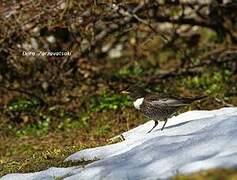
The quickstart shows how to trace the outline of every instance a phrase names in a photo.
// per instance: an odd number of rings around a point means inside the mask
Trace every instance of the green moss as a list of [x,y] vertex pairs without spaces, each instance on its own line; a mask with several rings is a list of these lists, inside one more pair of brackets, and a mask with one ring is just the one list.
[[237,178],[237,170],[233,169],[210,169],[212,170],[207,170],[195,173],[188,175],[179,175],[171,179],[174,180],[233,180]]
[[53,166],[58,167],[66,167],[73,166],[84,165],[90,162],[83,161],[83,160],[75,162],[64,162],[64,159],[68,156],[74,152],[79,150],[81,148],[75,147],[70,147],[70,149],[66,148],[65,149],[55,148],[47,148],[49,149],[42,152],[41,152],[31,145],[28,145],[27,147],[20,145],[16,151],[19,153],[20,152],[24,152],[25,157],[21,159],[21,158],[15,160],[11,160],[7,158],[0,158],[1,166],[2,170],[0,172],[0,176],[1,176],[8,173],[17,172],[34,172],[44,170],[48,168]]
[[230,79],[231,72],[227,70],[223,71],[219,71],[211,70],[209,71],[203,72],[202,75],[198,76],[188,77],[183,79],[183,82],[186,87],[192,89],[198,89],[199,91],[203,91],[207,93],[208,94],[216,94],[222,92],[226,87],[226,85]]
[[113,92],[103,92],[99,97],[95,96],[91,99],[91,105],[90,109],[95,112],[104,112],[110,110],[117,110],[122,107],[127,107],[131,105],[130,98],[126,96],[121,95]]
[[40,136],[47,133],[50,127],[50,126],[52,119],[51,117],[43,116],[44,118],[44,120],[40,121],[36,122],[38,123],[32,124],[28,124],[24,127],[20,129],[16,130],[16,136],[22,136],[33,135]]
[[38,107],[40,105],[40,101],[38,99],[32,98],[34,99],[13,99],[12,102],[11,100],[7,106],[7,110],[11,112],[15,112],[28,111],[33,109],[34,108]]
[[120,77],[135,76],[141,76],[144,72],[144,68],[143,68],[141,63],[140,63],[134,62],[136,63],[129,64],[122,67],[122,68],[115,72],[115,76]]

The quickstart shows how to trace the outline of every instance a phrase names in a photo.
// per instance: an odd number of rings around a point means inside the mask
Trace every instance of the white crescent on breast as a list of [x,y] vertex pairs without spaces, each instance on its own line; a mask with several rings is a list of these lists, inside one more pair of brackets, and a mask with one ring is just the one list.
[[134,107],[139,110],[144,100],[144,98],[137,98],[139,99],[135,99],[137,100],[133,102]]

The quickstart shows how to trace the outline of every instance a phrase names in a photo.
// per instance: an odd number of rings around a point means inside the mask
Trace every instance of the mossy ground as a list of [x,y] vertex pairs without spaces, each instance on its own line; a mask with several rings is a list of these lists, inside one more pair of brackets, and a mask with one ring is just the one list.
[[[8,173],[17,172],[32,172],[46,169],[53,166],[60,167],[67,167],[73,165],[83,165],[89,162],[81,162],[73,163],[63,162],[67,156],[82,149],[104,145],[111,143],[109,139],[122,132],[132,128],[139,124],[143,123],[144,119],[138,114],[129,109],[124,109],[126,110],[99,112],[92,112],[87,127],[70,127],[67,129],[51,129],[46,132],[42,133],[41,129],[37,129],[33,125],[26,134],[18,133],[18,131],[14,129],[10,129],[11,135],[6,136],[6,135],[0,137],[1,144],[0,147],[0,159],[1,167],[0,176]],[[23,127],[20,131],[24,131]],[[36,134],[38,130],[40,133]]]
[[207,180],[205,179],[212,180],[233,180],[237,179],[237,171],[234,169],[212,169],[210,170],[203,171],[196,173],[194,173],[189,175],[185,175],[179,176],[179,175],[173,178],[173,180]]

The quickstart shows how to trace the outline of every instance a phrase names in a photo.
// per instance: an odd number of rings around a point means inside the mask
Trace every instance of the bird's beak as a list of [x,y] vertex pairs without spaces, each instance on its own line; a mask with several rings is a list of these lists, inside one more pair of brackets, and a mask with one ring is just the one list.
[[121,91],[122,94],[129,94],[129,92],[125,90]]

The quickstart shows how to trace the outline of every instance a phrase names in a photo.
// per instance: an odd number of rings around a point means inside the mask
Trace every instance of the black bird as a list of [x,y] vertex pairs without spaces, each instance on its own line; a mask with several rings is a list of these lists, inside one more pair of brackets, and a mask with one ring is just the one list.
[[169,118],[182,107],[183,107],[190,104],[195,101],[198,100],[205,98],[206,96],[197,97],[193,98],[171,98],[173,97],[167,98],[162,98],[156,95],[148,93],[148,92],[143,89],[139,87],[131,87],[126,90],[122,91],[123,94],[127,94],[133,99],[133,103],[134,107],[142,113],[148,118],[155,121],[155,125],[152,128],[148,133],[149,133],[158,125],[158,121],[166,121],[161,129],[162,130],[163,130],[167,122],[168,118]]

